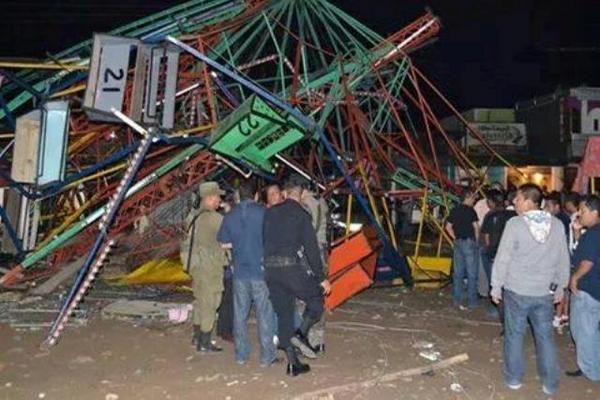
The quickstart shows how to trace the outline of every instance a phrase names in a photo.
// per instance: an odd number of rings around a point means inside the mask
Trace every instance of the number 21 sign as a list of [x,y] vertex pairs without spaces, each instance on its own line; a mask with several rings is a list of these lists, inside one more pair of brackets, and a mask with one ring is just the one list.
[[110,113],[111,108],[122,111],[128,72],[132,51],[140,45],[140,40],[97,34],[94,37],[93,51],[85,94],[84,105],[89,119],[99,121],[116,121],[115,117]]

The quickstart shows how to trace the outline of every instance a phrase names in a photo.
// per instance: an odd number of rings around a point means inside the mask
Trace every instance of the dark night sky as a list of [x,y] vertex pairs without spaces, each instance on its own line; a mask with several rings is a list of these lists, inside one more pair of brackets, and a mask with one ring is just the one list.
[[[600,0],[361,0],[331,0],[337,5],[370,27],[385,35],[395,32],[422,14],[427,5],[441,18],[443,25],[437,42],[413,55],[414,61],[443,88],[448,97],[461,108],[477,106],[512,106],[516,101],[550,92],[560,85],[564,87],[581,84],[600,85]],[[77,1],[1,0],[0,57],[12,56],[42,58],[46,52],[57,52],[91,36],[93,31],[105,31],[178,3],[166,0],[83,0]]]

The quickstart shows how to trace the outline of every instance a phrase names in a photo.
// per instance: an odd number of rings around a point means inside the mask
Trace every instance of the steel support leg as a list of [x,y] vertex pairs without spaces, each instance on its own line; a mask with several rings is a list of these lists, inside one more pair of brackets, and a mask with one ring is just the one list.
[[[144,158],[148,151],[152,142],[151,137],[145,137],[141,141],[133,160],[127,170],[119,185],[115,194],[109,201],[108,207],[99,224],[99,231],[92,247],[85,260],[67,297],[62,306],[59,314],[53,323],[50,332],[46,339],[46,344],[51,345],[55,344],[61,332],[65,327],[69,317],[91,284],[109,251],[114,242],[107,240],[107,235],[109,228],[114,221],[120,207],[123,202],[136,174],[143,162]],[[103,247],[102,251],[99,250]]]

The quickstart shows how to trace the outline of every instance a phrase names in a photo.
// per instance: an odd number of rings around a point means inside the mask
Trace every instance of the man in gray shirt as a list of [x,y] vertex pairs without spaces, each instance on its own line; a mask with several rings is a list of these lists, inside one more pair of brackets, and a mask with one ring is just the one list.
[[551,395],[558,391],[559,377],[559,368],[554,341],[552,323],[554,312],[553,304],[560,302],[569,279],[569,256],[563,223],[545,211],[540,210],[542,195],[540,188],[532,184],[525,184],[520,187],[515,198],[515,208],[518,214],[507,222],[492,269],[491,294],[493,300],[497,305],[503,300],[505,313],[504,358],[504,373],[507,386],[515,391],[521,387],[525,367],[523,343],[528,318],[534,333],[538,363],[538,370],[544,393]]

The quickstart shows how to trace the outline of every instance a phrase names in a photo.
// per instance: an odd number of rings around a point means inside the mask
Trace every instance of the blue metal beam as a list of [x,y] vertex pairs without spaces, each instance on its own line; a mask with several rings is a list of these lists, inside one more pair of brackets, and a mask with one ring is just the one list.
[[225,85],[216,73],[215,74],[211,74],[211,76],[219,88],[225,95],[232,105],[236,106],[236,107],[240,105],[240,101],[233,94]]

